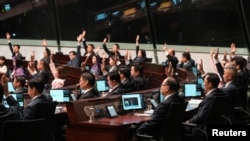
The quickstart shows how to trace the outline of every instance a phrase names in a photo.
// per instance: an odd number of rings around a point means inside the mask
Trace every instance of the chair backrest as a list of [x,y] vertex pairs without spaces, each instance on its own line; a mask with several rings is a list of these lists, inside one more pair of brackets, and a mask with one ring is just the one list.
[[184,118],[185,111],[187,104],[187,102],[182,102],[184,103],[172,103],[170,107],[169,111],[165,120],[164,125],[163,127],[160,141],[181,141],[182,137],[181,136],[181,127],[183,120],[183,116]]
[[154,59],[150,58],[146,58],[145,61],[146,62],[152,63],[152,60]]
[[57,105],[57,102],[55,101],[53,102],[49,102],[39,103],[36,105],[34,117],[35,119],[40,118],[50,118],[54,117],[55,110]]
[[51,126],[47,120],[45,119],[35,119],[31,120],[9,120],[5,121],[3,126],[2,135],[0,138],[1,141],[53,141],[54,139],[54,133],[51,128]]
[[214,101],[207,117],[205,123],[205,127],[204,127],[206,131],[207,126],[211,125],[215,125],[228,124],[228,122],[224,117],[226,111],[227,105],[228,96],[217,96],[214,100]]

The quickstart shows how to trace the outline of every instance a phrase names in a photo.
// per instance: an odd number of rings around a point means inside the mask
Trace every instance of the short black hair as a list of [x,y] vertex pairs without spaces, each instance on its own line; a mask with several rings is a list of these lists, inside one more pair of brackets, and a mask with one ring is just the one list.
[[218,75],[219,74],[213,73],[207,73],[204,78],[207,77],[207,81],[212,83],[213,88],[218,88],[219,82],[220,84],[220,79]]
[[84,71],[84,73],[83,71],[81,75],[82,79],[88,80],[90,86],[94,86],[95,84],[95,80],[96,82],[95,77],[92,73],[88,71]]
[[139,72],[142,76],[144,72],[143,69],[142,65],[138,63],[134,63],[130,66],[133,67],[134,65],[134,69],[137,73],[139,70]]
[[110,80],[114,80],[119,83],[121,82],[120,79],[120,77],[117,71],[113,72],[111,72],[107,74],[107,77],[111,78],[110,79]]
[[28,82],[28,86],[31,88],[36,88],[36,90],[40,93],[42,93],[44,89],[45,84],[42,78],[38,77],[37,77],[30,79]]
[[191,56],[189,52],[185,52],[181,55],[184,57],[188,60],[191,60]]
[[6,61],[4,60],[6,60],[5,56],[0,56],[0,60]]
[[16,44],[13,46],[17,46],[18,49],[20,49],[20,45]]
[[179,82],[176,78],[172,77],[167,77],[165,82],[166,83],[162,85],[168,85],[170,90],[176,92],[180,91],[179,90]]
[[68,53],[72,53],[74,55],[78,54],[75,52],[77,51],[71,51]]
[[24,76],[16,76],[15,78],[17,82],[20,82],[20,84],[23,88],[25,86],[26,80]]
[[123,74],[126,78],[130,78],[130,68],[128,66],[124,65],[123,65],[119,67],[119,73]]

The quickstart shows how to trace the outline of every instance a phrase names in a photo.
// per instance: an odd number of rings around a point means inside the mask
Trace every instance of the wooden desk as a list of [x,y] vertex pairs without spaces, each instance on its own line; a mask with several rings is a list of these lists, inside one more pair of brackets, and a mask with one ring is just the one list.
[[127,141],[129,136],[129,130],[131,126],[131,124],[144,122],[150,119],[150,117],[146,117],[130,115],[123,115],[125,116],[120,116],[116,118],[111,119],[109,118],[98,119],[90,124],[88,121],[83,121],[79,123],[74,124],[70,124],[67,128],[67,141],[102,141],[100,140],[107,141]]

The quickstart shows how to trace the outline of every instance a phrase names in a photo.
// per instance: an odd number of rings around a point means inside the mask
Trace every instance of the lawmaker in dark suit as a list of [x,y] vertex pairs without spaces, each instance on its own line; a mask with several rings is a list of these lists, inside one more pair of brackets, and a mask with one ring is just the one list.
[[12,54],[12,58],[15,58],[15,60],[22,60],[23,57],[21,53],[20,52],[20,45],[15,44],[13,47],[12,44],[10,40],[10,36],[11,37],[9,33],[6,33],[6,38],[8,42],[9,48]]
[[[197,112],[186,122],[196,124],[203,130],[206,125],[206,123],[205,122],[216,97],[225,97],[226,95],[222,90],[218,88],[219,82],[220,84],[220,79],[218,75],[215,73],[207,73],[205,76],[204,81],[204,85],[205,93],[206,91],[205,97],[199,105],[197,110],[196,108],[196,110]],[[193,134],[196,139],[198,140],[202,140],[204,137],[202,133],[198,130],[196,131],[197,128],[195,128],[185,127],[185,134]],[[225,114],[226,110],[225,108],[224,110],[221,114],[221,115]],[[226,98],[224,102],[227,103]],[[223,105],[225,104],[221,103],[219,103]],[[214,117],[214,118],[218,119],[215,117]]]
[[122,56],[119,51],[120,46],[118,45],[120,44],[114,44],[111,52],[109,49],[108,49],[106,44],[107,38],[104,38],[103,42],[103,46],[102,44],[104,50],[109,56],[110,57],[115,55],[116,56],[119,58],[123,57]]
[[[15,101],[14,97],[13,97],[7,93],[9,93],[8,91],[7,82],[7,80],[5,84],[2,85],[4,85],[3,87],[0,83],[0,137],[1,135],[1,131],[3,124],[5,120],[13,120],[20,119],[20,115],[22,112],[22,110],[18,102],[16,101]],[[2,104],[3,100],[3,96],[5,93],[7,104],[10,106],[7,108]]]
[[80,68],[78,67],[80,67],[81,59],[81,46],[80,44],[82,37],[81,33],[78,37],[77,35],[77,49],[76,53],[75,51],[70,51],[69,54],[69,59],[70,59],[67,63],[66,65],[72,67]]
[[117,95],[120,94],[124,93],[124,90],[121,83],[119,74],[117,73],[119,72],[112,72],[108,74],[107,75],[107,81],[109,85],[110,88],[108,94],[107,92],[107,96]]
[[195,63],[194,60],[191,59],[191,56],[189,52],[185,52],[182,54],[182,58],[180,64],[179,63],[177,67],[179,68],[183,68],[188,71],[192,71],[192,67],[195,67]]
[[122,86],[124,90],[124,92],[131,92],[133,89],[133,83],[130,77],[130,68],[128,68],[125,64],[124,66],[120,66],[119,69],[118,74],[119,72],[121,82],[122,84]]
[[141,65],[139,64],[133,64],[131,67],[131,73],[133,85],[133,91],[137,91],[144,90],[145,88],[145,82],[146,80],[143,75],[143,69]]
[[88,44],[88,46],[85,39],[86,31],[85,29],[82,33],[82,41],[84,49],[85,49],[85,54],[84,52],[83,56],[92,58],[92,57],[96,55],[94,51],[94,47],[95,48],[93,44]]
[[13,93],[27,93],[27,88],[25,86],[26,80],[24,76],[16,76],[13,80],[13,86],[15,90]]
[[161,89],[162,95],[165,97],[163,102],[162,102],[157,106],[152,115],[151,119],[142,124],[137,130],[137,133],[142,134],[146,134],[152,136],[156,139],[159,139],[161,134],[161,131],[163,127],[163,125],[171,104],[174,103],[181,103],[185,100],[178,95],[179,86],[178,82],[175,78],[171,77],[169,77],[162,81]]
[[32,100],[31,101],[26,107],[23,111],[23,115],[22,119],[33,119],[35,115],[34,116],[36,106],[38,103],[51,102],[52,102],[52,97],[50,95],[43,93],[44,87],[44,83],[42,79],[40,78],[34,78],[30,80],[29,79],[28,86],[28,93]]
[[94,98],[99,97],[99,93],[98,92],[95,88],[95,76],[91,73],[88,71],[86,71],[82,73],[80,79],[80,84],[79,82],[80,89],[84,91],[83,93],[77,96],[77,99],[81,99]]

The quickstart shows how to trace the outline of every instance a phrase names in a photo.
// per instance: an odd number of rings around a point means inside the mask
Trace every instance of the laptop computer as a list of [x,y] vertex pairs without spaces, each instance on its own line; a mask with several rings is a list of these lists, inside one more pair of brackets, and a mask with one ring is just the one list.
[[192,83],[188,83],[184,84],[184,89],[183,87],[184,92],[183,95],[184,93],[184,98],[197,98],[202,96],[202,91],[201,86],[200,84]]
[[9,81],[7,84],[8,86],[8,90],[10,93],[15,92],[14,85],[13,87],[13,82]]
[[[22,93],[14,93],[9,95],[12,95],[15,100],[19,103],[20,107],[22,107],[23,109],[24,105],[24,98]],[[9,106],[6,100],[6,97],[4,96],[2,104],[7,108],[9,108]]]
[[99,93],[103,92],[107,92],[109,90],[109,86],[106,80],[97,80],[96,83],[96,87]]
[[67,102],[71,101],[70,100],[70,93],[69,89],[51,89],[50,92],[51,97],[52,95],[53,101],[56,101],[60,103]]

